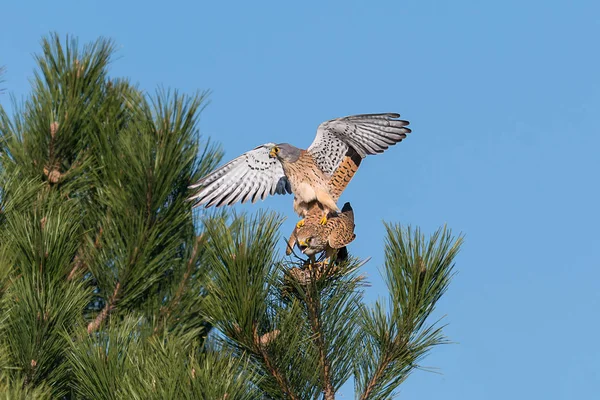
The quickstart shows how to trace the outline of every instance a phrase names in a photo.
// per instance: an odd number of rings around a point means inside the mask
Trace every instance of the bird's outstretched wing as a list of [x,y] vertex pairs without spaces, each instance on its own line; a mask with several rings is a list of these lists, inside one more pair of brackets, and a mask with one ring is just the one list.
[[323,123],[318,127],[315,139],[308,149],[323,172],[331,176],[340,164],[350,148],[354,150],[362,158],[372,154],[381,153],[389,147],[401,141],[411,130],[406,127],[410,122],[398,119],[401,115],[394,113],[386,113],[384,114],[364,114],[345,117],[332,120]]
[[284,173],[283,167],[278,159],[269,157],[269,153],[274,144],[267,143],[243,154],[202,178],[196,183],[190,186],[190,189],[200,188],[188,199],[195,202],[194,207],[202,205],[206,207],[228,205],[241,201],[243,203],[251,199],[253,203],[259,199],[264,199],[267,195],[291,193],[291,186]]

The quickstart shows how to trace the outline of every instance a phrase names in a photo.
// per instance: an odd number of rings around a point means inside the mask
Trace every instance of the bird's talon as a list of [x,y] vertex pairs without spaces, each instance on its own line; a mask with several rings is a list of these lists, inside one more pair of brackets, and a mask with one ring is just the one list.
[[327,221],[327,217],[326,215],[322,217],[319,223],[322,225],[326,225]]
[[305,222],[305,220],[303,219],[299,221],[298,221],[296,225],[297,228],[300,228],[304,226]]

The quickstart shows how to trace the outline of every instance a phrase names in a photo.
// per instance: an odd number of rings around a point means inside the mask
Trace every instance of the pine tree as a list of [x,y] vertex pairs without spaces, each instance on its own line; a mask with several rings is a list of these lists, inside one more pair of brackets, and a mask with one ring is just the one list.
[[187,186],[220,163],[223,152],[198,134],[197,121],[206,100],[206,92],[190,96],[163,90],[150,97],[126,80],[110,78],[108,69],[115,45],[105,38],[81,47],[76,40],[51,35],[43,40],[30,95],[21,103],[14,102],[11,116],[0,106],[0,394],[5,398],[134,399],[332,399],[343,384],[353,377],[357,399],[388,399],[433,346],[447,342],[439,325],[428,320],[453,275],[453,261],[462,241],[444,227],[428,238],[417,229],[386,224],[385,275],[389,296],[370,306],[362,298],[367,282],[360,272],[362,261],[353,258],[330,264],[308,264],[303,260],[282,257],[281,216],[270,212],[239,215],[228,210],[202,215],[192,212]]

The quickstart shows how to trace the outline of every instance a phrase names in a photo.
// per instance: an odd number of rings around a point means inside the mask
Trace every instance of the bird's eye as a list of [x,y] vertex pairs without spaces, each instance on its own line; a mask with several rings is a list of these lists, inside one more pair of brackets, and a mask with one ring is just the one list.
[[274,158],[276,158],[279,151],[279,148],[277,146],[273,146],[270,151],[269,153],[269,157]]

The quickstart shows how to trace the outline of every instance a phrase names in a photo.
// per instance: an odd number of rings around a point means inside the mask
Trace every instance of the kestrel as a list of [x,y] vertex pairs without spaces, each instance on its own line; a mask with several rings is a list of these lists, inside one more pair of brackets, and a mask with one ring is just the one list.
[[[322,211],[321,223],[326,224],[329,212],[339,212],[336,202],[342,190],[339,186],[345,187],[356,170],[347,179],[338,170],[348,158],[352,158],[357,168],[361,159],[369,155],[380,153],[404,139],[411,130],[407,127],[408,121],[398,119],[401,115],[394,113],[356,115],[330,120],[319,125],[314,141],[307,150],[300,149],[287,143],[267,143],[243,154],[217,169],[189,187],[193,189],[200,188],[189,199],[195,201],[194,207],[201,205],[206,207],[227,205],[250,200],[264,199],[267,195],[292,193],[294,197],[294,211],[304,218],[315,201]],[[302,220],[297,225],[302,226]]]
[[313,219],[307,218],[307,223],[300,227],[296,227],[292,233],[288,242],[288,250],[285,252],[289,255],[295,242],[303,254],[307,255],[314,262],[315,255],[324,251],[329,258],[339,250],[347,245],[355,239],[354,229],[355,227],[353,210],[349,203],[345,203],[342,209],[341,213],[328,219],[326,224],[322,225]]

